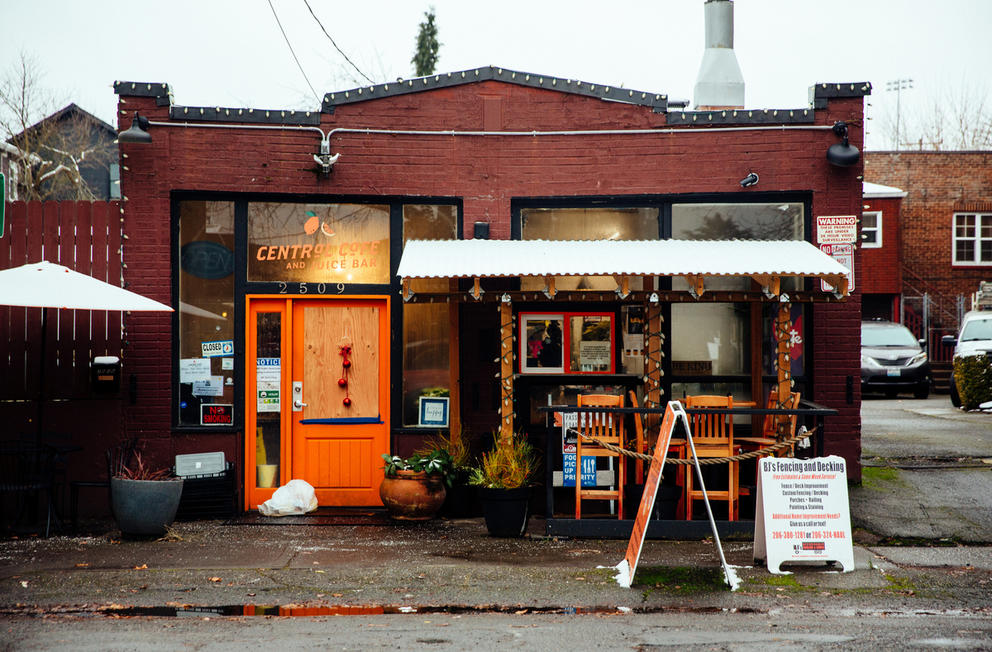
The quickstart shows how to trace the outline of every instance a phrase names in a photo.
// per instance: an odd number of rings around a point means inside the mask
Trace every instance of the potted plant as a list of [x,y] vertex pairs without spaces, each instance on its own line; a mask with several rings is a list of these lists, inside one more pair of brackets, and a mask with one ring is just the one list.
[[458,518],[473,516],[472,509],[472,489],[467,483],[472,470],[471,463],[471,452],[467,438],[462,431],[458,430],[446,434],[440,433],[427,439],[423,447],[414,451],[420,455],[428,455],[434,450],[446,451],[451,459],[452,467],[447,485],[447,494],[440,511],[440,515]]
[[183,479],[176,477],[167,469],[152,469],[145,464],[139,452],[134,451],[132,464],[124,466],[111,478],[111,498],[113,514],[123,535],[128,536],[161,536],[173,522],[180,502],[183,486]]
[[479,488],[487,530],[493,537],[518,537],[523,535],[528,521],[531,482],[537,470],[537,453],[522,433],[503,438],[494,433],[494,448],[481,456],[480,466],[473,470],[468,483]]
[[383,454],[385,476],[380,487],[380,497],[390,517],[397,520],[414,521],[422,521],[432,519],[444,502],[446,495],[446,488],[452,481],[454,468],[449,454],[443,450],[433,450],[426,455],[415,454],[411,457],[405,458]]

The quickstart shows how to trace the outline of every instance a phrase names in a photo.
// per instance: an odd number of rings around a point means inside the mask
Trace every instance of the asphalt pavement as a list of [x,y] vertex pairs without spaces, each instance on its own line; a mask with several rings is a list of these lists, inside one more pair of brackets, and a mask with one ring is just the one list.
[[[952,643],[974,648],[992,648],[992,414],[965,414],[951,407],[945,395],[925,400],[865,400],[863,433],[864,485],[850,490],[856,568],[849,573],[823,564],[788,566],[789,575],[774,575],[753,560],[753,540],[724,540],[723,549],[741,583],[737,591],[727,590],[714,541],[646,541],[632,588],[617,585],[612,567],[623,559],[628,540],[544,537],[543,520],[533,517],[526,537],[500,540],[487,535],[482,519],[438,519],[422,524],[266,525],[200,521],[177,523],[168,536],[157,540],[123,540],[111,523],[90,523],[87,535],[0,539],[0,612],[12,625],[0,637],[9,647],[71,647],[71,638],[46,638],[37,616],[59,619],[104,631],[92,618],[149,617],[243,618],[260,613],[281,615],[390,614],[542,615],[555,614],[684,614],[691,619],[709,614],[750,614],[770,627],[781,621],[797,634],[809,631],[810,613],[827,618],[863,614],[930,615]],[[821,644],[832,645],[832,630],[826,629]],[[904,635],[894,630],[892,642]]]

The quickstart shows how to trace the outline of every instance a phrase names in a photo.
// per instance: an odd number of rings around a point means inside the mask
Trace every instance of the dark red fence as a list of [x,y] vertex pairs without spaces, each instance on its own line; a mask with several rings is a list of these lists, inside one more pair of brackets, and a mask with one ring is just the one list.
[[[121,312],[48,309],[44,360],[41,355],[41,309],[0,306],[0,357],[5,371],[0,376],[0,401],[37,400],[44,365],[45,399],[71,399],[92,398],[88,365],[95,355],[121,355]],[[59,264],[118,286],[121,278],[121,211],[119,202],[14,202],[6,205],[6,223],[0,243],[0,270],[43,260]]]

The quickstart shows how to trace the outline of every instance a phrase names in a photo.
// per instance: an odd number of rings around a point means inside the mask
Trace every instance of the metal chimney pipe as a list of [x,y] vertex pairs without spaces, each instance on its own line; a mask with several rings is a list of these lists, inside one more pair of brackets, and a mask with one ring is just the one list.
[[696,108],[702,110],[744,107],[744,80],[733,48],[734,36],[733,14],[734,10],[732,0],[707,0],[704,4],[705,32],[705,49],[694,90],[694,103]]

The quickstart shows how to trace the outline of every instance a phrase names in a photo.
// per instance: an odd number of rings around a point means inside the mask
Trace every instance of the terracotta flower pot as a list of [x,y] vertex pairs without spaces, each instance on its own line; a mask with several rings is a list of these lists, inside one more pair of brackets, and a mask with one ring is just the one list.
[[433,518],[444,502],[446,495],[446,490],[441,475],[405,470],[400,470],[393,476],[385,477],[380,487],[380,497],[391,518],[409,521],[424,521]]

